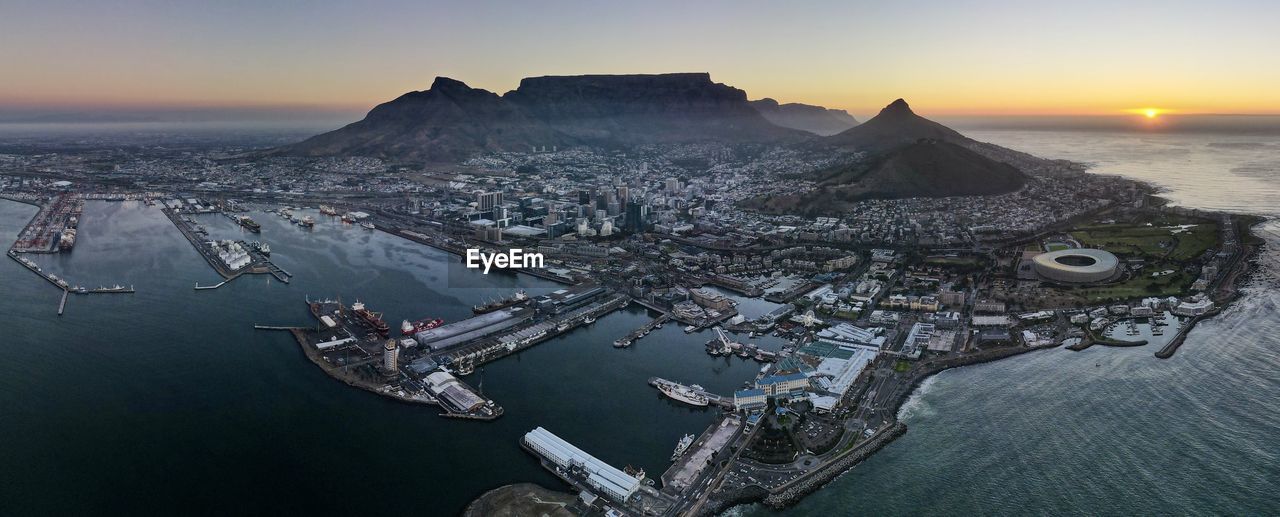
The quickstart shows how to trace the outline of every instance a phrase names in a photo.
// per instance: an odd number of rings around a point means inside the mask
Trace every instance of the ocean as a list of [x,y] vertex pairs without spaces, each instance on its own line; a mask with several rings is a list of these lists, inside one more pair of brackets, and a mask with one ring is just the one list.
[[[247,235],[224,217],[201,216],[213,235],[269,241],[275,261],[296,276],[288,286],[260,276],[243,277],[211,292],[191,288],[218,282],[216,275],[157,209],[137,203],[88,202],[76,248],[71,254],[36,258],[43,266],[86,286],[120,283],[138,288],[134,295],[71,296],[64,317],[55,316],[60,293],[10,259],[0,261],[0,494],[0,515],[305,513],[330,515],[455,514],[486,489],[524,481],[565,489],[516,443],[522,434],[541,425],[614,465],[633,465],[658,475],[681,435],[703,431],[714,415],[661,398],[644,380],[654,375],[728,392],[756,374],[756,362],[706,356],[700,345],[711,337],[669,325],[622,351],[610,343],[647,320],[645,311],[632,308],[493,364],[467,379],[506,407],[506,416],[489,424],[439,418],[432,408],[398,403],[333,381],[306,360],[288,334],[254,330],[252,326],[310,324],[305,298],[333,297],[364,302],[392,322],[433,316],[453,321],[468,316],[470,305],[523,287],[536,294],[556,289],[550,282],[492,274],[475,288],[445,289],[451,257],[436,250],[324,218],[309,232],[270,214],[255,213],[263,234]],[[800,504],[781,513],[789,515],[912,514],[1264,514],[1280,512],[1273,489],[1280,484],[1280,320],[1275,272],[1280,270],[1280,225],[1269,221],[1259,230],[1271,244],[1245,297],[1226,313],[1199,326],[1172,360],[1155,359],[1153,347],[1045,351],[943,373],[924,383],[902,411],[910,432]],[[1148,135],[1118,132],[973,130],[971,136],[1040,155],[1094,163],[1095,171],[1155,181],[1179,205],[1274,215],[1280,202],[1276,135],[1200,134]],[[0,236],[12,240],[36,208],[0,200]],[[773,304],[745,300],[748,317],[768,311]],[[773,510],[747,505],[731,513],[769,516]]]

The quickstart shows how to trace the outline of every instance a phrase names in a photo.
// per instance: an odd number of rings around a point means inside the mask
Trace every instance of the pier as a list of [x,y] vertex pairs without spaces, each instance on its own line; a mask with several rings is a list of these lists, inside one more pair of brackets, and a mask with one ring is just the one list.
[[[202,238],[181,213],[167,208],[160,209],[204,259],[226,280],[232,280],[244,274],[270,274],[283,283],[289,283],[289,279],[292,275],[275,265],[267,256],[256,250],[246,242],[242,240],[236,241],[248,254],[251,259],[249,263],[239,268],[232,269],[223,261],[209,244],[208,240]],[[228,214],[222,214],[236,220]]]
[[63,315],[69,294],[69,291],[64,289],[58,309],[58,314],[59,316]]
[[641,327],[632,331],[631,333],[615,341],[614,346],[617,348],[625,348],[629,346],[639,339],[660,326],[670,320],[670,315],[663,314]]

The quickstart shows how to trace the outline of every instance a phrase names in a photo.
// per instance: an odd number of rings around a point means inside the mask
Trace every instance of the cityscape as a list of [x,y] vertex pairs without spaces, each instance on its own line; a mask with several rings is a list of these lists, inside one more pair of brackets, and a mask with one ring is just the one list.
[[[1124,113],[1121,131],[976,126],[891,95],[866,113],[768,98],[709,73],[582,73],[527,76],[505,94],[439,75],[338,124],[286,129],[216,128],[204,123],[56,127],[45,121],[0,119],[0,220],[10,242],[2,282],[11,290],[12,387],[0,389],[15,418],[10,433],[84,443],[64,456],[48,441],[29,441],[1,465],[16,473],[25,458],[48,458],[47,466],[5,481],[14,514],[279,512],[358,514],[597,515],[615,516],[1110,513],[1268,514],[1279,509],[1268,497],[1242,496],[1274,481],[1276,390],[1275,308],[1279,125],[1261,98],[1245,129],[1169,129],[1209,120],[1159,107]],[[1191,490],[1196,502],[1120,498],[1101,480],[1082,480],[1061,499],[1030,496],[1061,480],[1089,476],[1095,461],[1107,475],[1132,471],[1170,491]],[[1089,458],[1117,448],[1116,441],[1193,451],[1184,478],[1180,456],[1124,452],[1118,465]],[[943,432],[940,406],[966,402],[985,411]],[[1189,415],[1240,396],[1231,424]],[[30,486],[73,481],[86,491],[57,501]],[[1227,436],[1222,459],[1201,459],[1214,431]],[[144,504],[117,482],[170,492]],[[1196,375],[1235,378],[1220,390],[1208,393]],[[988,479],[925,477],[933,469]],[[261,488],[286,476],[305,487]],[[937,489],[939,500],[902,504]],[[1180,422],[1140,429],[1154,417]]]

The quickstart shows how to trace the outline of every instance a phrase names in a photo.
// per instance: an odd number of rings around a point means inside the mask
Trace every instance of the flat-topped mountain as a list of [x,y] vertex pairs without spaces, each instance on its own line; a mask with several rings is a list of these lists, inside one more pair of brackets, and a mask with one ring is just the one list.
[[712,81],[707,73],[681,73],[677,74],[552,76],[523,79],[518,88],[502,96],[446,78],[437,78],[429,90],[408,93],[374,108],[362,121],[276,150],[276,154],[317,156],[348,155],[374,156],[390,160],[433,162],[458,161],[481,151],[527,151],[533,147],[582,145],[597,147],[616,147],[643,144],[710,142],[743,143],[790,143],[813,137],[801,131],[772,124],[748,103],[745,91]]
[[836,134],[858,125],[858,121],[844,110],[833,109],[817,106],[798,103],[789,103],[781,104],[770,97],[749,102],[765,119],[779,126],[805,131],[823,136],[828,136]]
[[796,141],[804,137],[800,132],[773,125],[751,106],[744,91],[712,81],[708,73],[677,73],[654,75],[611,75],[549,76],[522,79],[517,89],[505,94],[503,98],[519,106],[534,117],[562,132],[589,144],[604,145],[709,141],[744,142]]

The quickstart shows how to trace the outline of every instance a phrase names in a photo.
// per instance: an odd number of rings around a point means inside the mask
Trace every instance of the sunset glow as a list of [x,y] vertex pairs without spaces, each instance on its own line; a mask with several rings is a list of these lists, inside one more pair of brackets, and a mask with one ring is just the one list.
[[[1280,17],[1280,4],[1219,5],[1117,6],[1107,3],[984,3],[956,11],[946,4],[874,6],[850,2],[820,1],[795,5],[769,2],[623,3],[578,2],[466,4],[388,0],[372,6],[322,1],[300,8],[289,3],[275,3],[19,2],[0,18],[0,60],[6,71],[0,85],[0,107],[109,108],[181,106],[368,108],[409,91],[426,89],[439,74],[500,94],[515,88],[520,78],[536,75],[612,74],[705,71],[715,80],[747,91],[749,97],[822,105],[869,117],[887,102],[903,96],[934,115],[1115,115],[1141,105],[1163,106],[1131,113],[1153,118],[1172,113],[1280,113],[1280,67],[1268,66],[1280,37],[1267,23]],[[1125,21],[1137,18],[1149,21],[1137,28]],[[663,38],[653,38],[653,27],[663,27]],[[1055,20],[1050,24],[1028,24],[1028,20]]]

